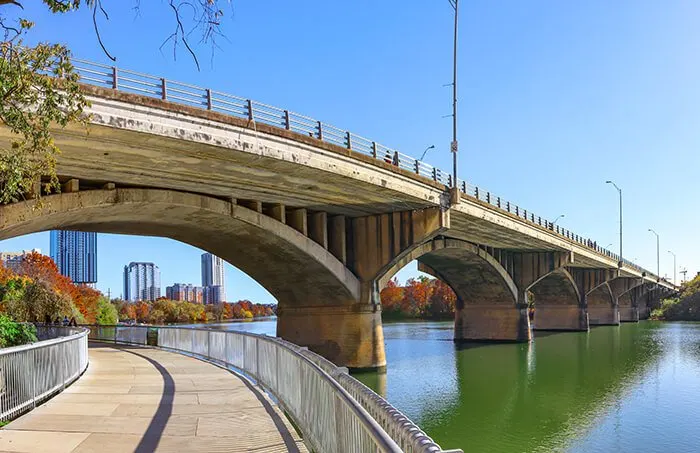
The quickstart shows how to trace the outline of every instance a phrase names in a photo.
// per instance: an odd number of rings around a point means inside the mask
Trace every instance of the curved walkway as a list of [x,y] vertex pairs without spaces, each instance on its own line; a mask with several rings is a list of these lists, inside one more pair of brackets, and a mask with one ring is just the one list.
[[91,344],[89,352],[90,364],[85,374],[62,393],[0,430],[0,452],[62,453],[183,452],[307,452],[305,446],[284,415],[264,394],[236,375],[208,363],[178,354],[147,348]]

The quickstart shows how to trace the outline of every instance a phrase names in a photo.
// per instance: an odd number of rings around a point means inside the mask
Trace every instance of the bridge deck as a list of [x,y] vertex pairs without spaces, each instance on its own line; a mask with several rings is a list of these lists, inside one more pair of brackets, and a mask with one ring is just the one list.
[[306,452],[303,443],[286,418],[264,395],[237,376],[210,364],[174,353],[145,348],[90,344],[90,365],[83,377],[48,402],[9,424],[0,433],[0,451],[40,453],[44,452],[77,453],[91,452],[108,453],[165,451],[171,452],[223,451]]

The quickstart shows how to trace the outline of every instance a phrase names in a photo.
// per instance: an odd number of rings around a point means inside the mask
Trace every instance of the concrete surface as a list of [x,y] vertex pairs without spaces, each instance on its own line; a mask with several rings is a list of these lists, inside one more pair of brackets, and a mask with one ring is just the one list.
[[146,348],[90,344],[90,364],[85,374],[75,383],[46,403],[12,422],[0,431],[0,452],[54,453],[193,452],[307,452],[305,446],[284,415],[264,395],[234,374],[210,364],[177,354]]

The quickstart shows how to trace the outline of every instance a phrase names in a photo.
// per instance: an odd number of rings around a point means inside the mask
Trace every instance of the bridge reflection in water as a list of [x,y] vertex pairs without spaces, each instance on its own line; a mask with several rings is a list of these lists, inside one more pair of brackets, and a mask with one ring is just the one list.
[[[537,341],[530,344],[476,344],[455,346],[451,341],[451,323],[416,323],[384,324],[388,365],[385,376],[367,373],[355,376],[378,391],[386,391],[386,398],[415,421],[440,444],[457,445],[470,452],[507,451],[545,452],[566,450],[576,446],[596,427],[604,423],[604,416],[624,402],[647,377],[661,358],[665,345],[657,336],[658,323],[626,324],[618,328],[605,327],[595,328],[588,333],[539,334]],[[640,420],[640,428],[647,422]]]

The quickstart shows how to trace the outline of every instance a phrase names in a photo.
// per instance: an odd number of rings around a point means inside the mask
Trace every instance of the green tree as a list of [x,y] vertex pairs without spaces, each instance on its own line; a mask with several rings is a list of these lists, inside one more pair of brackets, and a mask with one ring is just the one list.
[[118,314],[117,307],[113,304],[105,297],[101,296],[98,301],[97,308],[96,323],[100,325],[113,325],[117,324],[118,320]]
[[36,332],[36,328],[30,324],[23,324],[16,322],[6,314],[0,314],[0,348],[15,346],[35,342],[37,341]]
[[[33,47],[25,46],[24,39],[35,24],[21,17],[24,0],[0,0],[0,122],[13,133],[9,145],[0,144],[0,203],[5,204],[32,198],[39,200],[42,194],[59,191],[56,158],[60,151],[54,141],[52,130],[56,127],[64,128],[71,123],[87,123],[87,119],[82,113],[89,103],[81,92],[77,74],[71,62],[69,49],[60,44],[41,43]],[[179,46],[185,46],[199,68],[199,61],[188,41],[194,31],[200,31],[203,42],[212,44],[212,51],[216,46],[215,40],[220,34],[220,24],[224,14],[221,5],[227,0],[167,0],[167,6],[173,18],[174,31],[165,41],[172,43],[174,53]],[[115,60],[101,39],[99,19],[109,19],[101,0],[41,0],[49,11],[55,14],[63,14],[80,9],[91,9],[97,39],[108,57]],[[135,0],[132,6],[137,10],[140,5],[139,0]],[[118,2],[123,7],[129,2]]]

